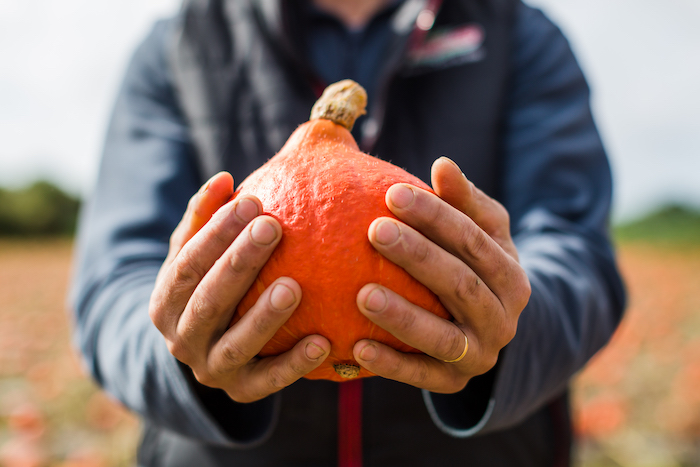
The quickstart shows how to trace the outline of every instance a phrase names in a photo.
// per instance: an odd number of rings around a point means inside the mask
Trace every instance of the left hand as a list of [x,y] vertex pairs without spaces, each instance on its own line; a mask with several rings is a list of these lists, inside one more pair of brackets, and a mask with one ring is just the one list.
[[[401,267],[435,293],[455,320],[449,322],[409,302],[401,296],[378,284],[366,284],[357,295],[358,308],[366,317],[401,340],[425,354],[401,353],[383,344],[366,339],[355,343],[354,356],[363,367],[380,376],[439,393],[454,393],[463,389],[472,377],[487,372],[495,365],[500,351],[515,335],[520,314],[528,302],[531,290],[528,278],[518,261],[517,251],[510,235],[509,216],[504,207],[474,186],[452,160],[442,157],[435,161],[431,170],[432,185],[437,195],[408,184],[395,184],[387,192],[386,205],[401,221],[385,217],[376,219],[369,227],[368,236],[374,248],[387,258]],[[453,363],[444,362],[459,358],[465,348],[465,334],[468,340],[468,350],[463,359]]]

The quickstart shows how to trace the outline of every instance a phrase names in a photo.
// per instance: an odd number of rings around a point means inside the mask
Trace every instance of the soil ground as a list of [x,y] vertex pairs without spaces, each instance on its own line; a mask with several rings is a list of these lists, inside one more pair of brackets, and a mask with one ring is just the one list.
[[[620,266],[629,288],[629,305],[625,320],[609,346],[599,353],[576,379],[572,398],[578,441],[576,465],[582,467],[624,466],[645,467],[700,466],[698,443],[700,437],[700,247],[681,248],[629,242],[619,246]],[[34,241],[0,240],[0,464],[9,467],[106,467],[131,465],[139,435],[139,425],[137,419],[98,389],[86,375],[71,344],[71,326],[66,307],[66,292],[70,276],[71,244],[66,240]]]

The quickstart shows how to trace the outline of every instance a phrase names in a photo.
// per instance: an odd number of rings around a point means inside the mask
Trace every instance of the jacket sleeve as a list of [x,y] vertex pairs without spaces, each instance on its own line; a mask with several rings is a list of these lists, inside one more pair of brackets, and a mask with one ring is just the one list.
[[[90,200],[81,215],[71,296],[71,308],[74,316],[75,342],[82,354],[84,365],[102,387],[131,409],[155,424],[185,435],[212,443],[235,445],[249,445],[259,443],[269,434],[278,404],[275,396],[253,404],[237,404],[226,397],[224,392],[203,387],[195,381],[188,367],[181,364],[169,353],[163,337],[151,322],[148,313],[148,304],[158,271],[167,254],[169,237],[184,213],[188,201],[202,183],[196,169],[190,137],[176,102],[166,59],[166,45],[171,23],[161,21],[137,50],[129,66],[115,106],[108,131],[97,182]],[[216,419],[206,405],[217,403]]]
[[565,391],[571,378],[611,337],[623,313],[625,294],[607,233],[612,184],[609,164],[591,114],[589,88],[567,42],[559,30],[539,11],[520,4],[514,29],[513,58],[514,68],[505,125],[503,176],[503,202],[510,214],[513,237],[532,286],[531,298],[520,318],[516,337],[502,350],[497,366],[487,374],[473,379],[461,393],[455,395],[423,394],[435,424],[445,432],[460,437],[506,428],[519,422]]

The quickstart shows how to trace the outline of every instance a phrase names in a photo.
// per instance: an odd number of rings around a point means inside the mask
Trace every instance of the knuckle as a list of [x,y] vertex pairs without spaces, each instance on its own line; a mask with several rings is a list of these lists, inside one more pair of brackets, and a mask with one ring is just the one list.
[[406,333],[413,329],[416,323],[416,314],[411,312],[399,313],[399,319],[397,325],[397,330],[401,332]]
[[467,267],[462,267],[455,276],[453,289],[456,297],[461,303],[473,301],[473,297],[477,295],[477,282],[475,277]]
[[270,319],[270,314],[253,313],[251,317],[251,324],[253,332],[259,335],[266,335],[271,334],[273,324]]
[[506,346],[515,336],[517,329],[517,321],[508,317],[507,313],[503,312],[499,314],[497,319],[492,320],[490,327],[493,331],[491,335],[491,346],[498,352]]
[[501,348],[502,348],[514,339],[516,335],[517,331],[517,322],[514,320],[506,320],[504,327],[503,335],[505,341]]
[[503,320],[498,331],[497,337],[495,335],[494,343],[496,347],[500,350],[504,348],[515,336],[515,326],[512,325],[509,320]]
[[404,369],[406,364],[406,360],[404,356],[403,358],[393,359],[387,363],[387,376],[392,379],[400,379],[404,373]]
[[492,208],[496,219],[498,219],[501,226],[506,233],[510,232],[510,216],[508,211],[504,205],[492,198],[493,202],[493,206]]
[[280,375],[278,370],[271,369],[266,376],[266,380],[265,384],[266,388],[268,388],[270,392],[275,392],[283,388],[283,386],[280,381]]
[[450,376],[446,385],[447,387],[447,393],[451,393],[453,394],[462,391],[466,386],[469,380],[465,380],[458,372],[452,372],[454,373]]
[[185,234],[182,220],[175,229],[171,235],[169,239],[169,255],[177,253],[182,247],[185,239]]
[[260,268],[255,261],[245,260],[241,254],[233,254],[226,260],[226,266],[233,277],[245,277],[256,274]]
[[183,250],[175,259],[171,267],[175,286],[182,284],[182,288],[191,286],[193,284],[197,284],[206,273],[207,271],[201,268],[198,263],[187,251]]
[[[443,222],[447,217],[444,212],[445,207],[443,203],[439,202],[431,203],[431,209],[428,210],[429,214],[426,219],[428,225],[437,225]],[[432,198],[426,198],[429,200]]]
[[413,256],[416,261],[421,264],[428,262],[430,255],[430,243],[421,237],[416,243],[413,249]]
[[250,403],[260,399],[254,397],[248,396],[245,392],[235,389],[228,389],[227,392],[228,396],[233,400],[240,403]]
[[195,197],[190,200],[197,199],[197,201],[191,206],[188,205],[188,209],[196,219],[197,218],[211,217],[211,215],[204,206],[201,202],[201,196],[195,195]]
[[498,353],[494,352],[486,352],[483,356],[479,362],[475,366],[475,371],[477,375],[483,374],[489,371],[494,368],[497,362],[498,358]]
[[229,372],[231,368],[237,368],[245,364],[249,359],[241,349],[235,340],[227,340],[222,346],[219,351],[221,360],[219,365],[217,365],[211,369],[211,373],[215,375],[221,375]]
[[210,387],[216,388],[220,387],[217,379],[212,376],[209,372],[205,372],[197,371],[193,369],[193,373],[197,381],[201,384]]
[[464,339],[460,330],[459,335],[456,339],[453,332],[448,330],[442,333],[438,342],[438,355],[445,356],[445,359],[454,359],[459,357],[464,350]]
[[267,374],[266,383],[270,393],[279,391],[284,388],[288,385],[286,371],[278,367],[273,367]]
[[506,326],[501,343],[501,349],[503,348],[515,338],[516,332],[516,327],[512,325],[508,325],[510,326]]
[[255,390],[239,391],[237,396],[232,398],[238,402],[243,403],[250,403],[255,402],[264,398],[270,394],[260,388],[259,390]]
[[195,193],[194,195],[190,197],[187,203],[185,214],[192,212],[192,211],[196,205],[196,204],[199,199],[200,198],[199,193]]
[[175,340],[167,340],[167,346],[170,353],[179,361],[188,365],[191,361],[191,353],[189,349],[181,339],[177,339]]
[[526,307],[530,299],[532,291],[529,279],[524,271],[522,271],[506,278],[507,282],[510,287],[508,293],[500,298],[502,305],[506,311],[509,318],[517,321],[520,315]]
[[224,207],[219,209],[213,213],[208,223],[207,237],[209,241],[213,242],[221,248],[227,248],[235,240],[246,225],[235,213],[235,205],[224,205]]
[[196,293],[191,296],[189,304],[191,314],[194,322],[208,322],[214,319],[217,314],[217,310],[216,301],[209,291],[203,288],[199,288]]
[[162,334],[166,327],[166,322],[164,309],[160,305],[157,300],[152,299],[148,310],[149,316],[154,325]]
[[211,240],[221,248],[225,248],[229,246],[232,242],[232,238],[225,232],[219,227],[221,223],[217,217],[217,222],[213,223],[213,227],[210,232],[210,236]]
[[304,362],[306,361],[304,360],[294,358],[290,363],[284,374],[285,377],[283,381],[285,386],[289,385],[292,382],[301,377],[309,371],[308,366],[309,364]]
[[522,276],[520,282],[520,290],[518,295],[519,299],[516,305],[518,314],[526,307],[530,299],[532,292],[531,284],[525,272],[522,272]]
[[[250,403],[261,399],[269,395],[257,387],[258,386],[257,381],[253,382],[248,381],[248,384],[240,384],[241,380],[237,380],[239,384],[226,384],[220,389],[224,389],[230,398],[235,401],[241,403]],[[231,383],[235,382],[236,378],[234,378]]]
[[459,253],[465,258],[477,258],[481,256],[482,252],[488,245],[488,237],[475,223],[465,223],[461,229],[460,228],[459,237],[460,241],[458,243],[460,249]]
[[417,364],[413,368],[409,376],[409,381],[413,384],[420,387],[428,380],[429,374],[429,368],[427,364],[424,360],[418,360]]

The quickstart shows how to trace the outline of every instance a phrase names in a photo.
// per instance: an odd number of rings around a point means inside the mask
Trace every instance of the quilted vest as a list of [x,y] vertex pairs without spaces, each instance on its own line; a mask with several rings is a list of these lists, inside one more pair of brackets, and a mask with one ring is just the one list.
[[[499,197],[499,140],[509,76],[510,30],[515,0],[450,0],[443,2],[428,32],[416,26],[423,10],[436,9],[438,2],[427,0],[405,0],[392,18],[392,36],[383,69],[379,73],[376,96],[369,104],[368,115],[358,122],[357,138],[363,150],[400,166],[428,182],[431,162],[444,154],[454,160],[474,183],[489,194]],[[220,170],[231,171],[237,183],[276,153],[296,127],[307,120],[311,107],[323,86],[297,46],[301,27],[297,22],[289,2],[273,0],[190,0],[185,2],[171,56],[176,88],[194,138],[203,180]]]

